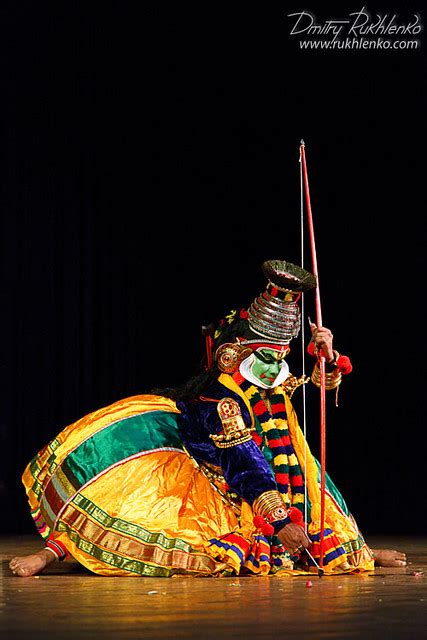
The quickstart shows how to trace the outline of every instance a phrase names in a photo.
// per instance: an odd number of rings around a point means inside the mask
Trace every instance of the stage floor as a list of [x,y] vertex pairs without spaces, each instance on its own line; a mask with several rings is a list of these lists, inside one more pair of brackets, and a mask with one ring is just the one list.
[[313,576],[311,589],[306,586],[307,577],[161,578],[109,578],[90,574],[71,560],[53,565],[37,578],[18,578],[9,571],[8,562],[12,556],[30,553],[40,548],[40,538],[35,536],[0,537],[0,556],[2,563],[2,574],[0,598],[0,636],[14,640],[22,638],[43,639],[59,638],[65,640],[107,638],[130,640],[135,638],[171,640],[177,638],[208,640],[222,638],[267,639],[280,638],[358,638],[415,639],[427,637],[427,538],[370,537],[367,542],[374,548],[393,548],[406,552],[410,565],[401,569],[378,569],[373,573],[320,578]]

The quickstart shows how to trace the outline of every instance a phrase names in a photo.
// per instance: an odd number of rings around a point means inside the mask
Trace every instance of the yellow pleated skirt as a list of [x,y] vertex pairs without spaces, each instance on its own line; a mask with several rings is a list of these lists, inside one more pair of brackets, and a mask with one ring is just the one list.
[[[267,575],[280,569],[281,574],[297,575],[289,558],[282,559],[279,567],[273,563],[271,544],[253,527],[251,507],[244,501],[238,513],[185,450],[180,442],[175,425],[178,411],[173,401],[161,397],[140,395],[129,398],[92,413],[66,428],[35,456],[24,471],[23,480],[36,526],[44,538],[51,536],[61,542],[73,557],[89,570],[101,575],[120,576],[227,575],[247,572],[257,575]],[[373,568],[372,554],[361,537],[353,520],[339,513],[339,507],[327,496],[329,522],[336,512],[340,542],[347,546],[346,562],[349,570],[367,570]],[[330,571],[340,570],[335,566]]]

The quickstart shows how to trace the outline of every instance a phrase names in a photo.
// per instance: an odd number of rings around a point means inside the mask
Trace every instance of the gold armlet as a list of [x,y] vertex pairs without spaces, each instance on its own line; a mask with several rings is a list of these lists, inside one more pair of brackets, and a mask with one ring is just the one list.
[[223,431],[219,434],[211,434],[210,437],[213,441],[216,447],[221,448],[228,448],[236,446],[252,439],[252,433],[253,429],[246,427],[242,416],[239,404],[233,398],[223,398],[218,404],[217,409],[222,423]]
[[[325,390],[331,390],[337,388],[341,383],[342,379],[342,375],[338,369],[331,372],[325,373]],[[311,377],[312,382],[318,387],[320,388],[320,368],[318,362],[316,362]]]

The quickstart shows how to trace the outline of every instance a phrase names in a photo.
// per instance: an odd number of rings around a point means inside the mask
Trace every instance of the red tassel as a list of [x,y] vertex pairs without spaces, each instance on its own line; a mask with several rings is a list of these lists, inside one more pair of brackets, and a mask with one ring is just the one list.
[[288,514],[292,522],[296,524],[300,524],[303,520],[303,516],[301,512],[298,508],[294,507],[290,507],[288,511]]
[[266,536],[270,536],[274,534],[274,528],[271,524],[265,523],[261,528],[261,532]]
[[349,374],[352,370],[353,369],[352,364],[349,357],[347,356],[340,355],[337,361],[337,367],[342,374],[344,375]]
[[315,356],[315,346],[313,341],[310,341],[307,347],[307,351],[309,355],[314,356]]
[[209,370],[212,366],[213,356],[213,340],[211,336],[209,335],[210,336],[206,336],[206,347],[207,363],[207,367]]
[[253,523],[256,528],[261,530],[262,534],[266,536],[270,536],[274,534],[274,527],[270,524],[266,522],[265,518],[259,515],[254,517],[253,522]]
[[212,367],[213,361],[213,343],[214,345],[213,336],[213,328],[212,324],[207,326],[202,326],[202,334],[205,338],[205,342],[206,356],[207,363],[204,370],[208,370]]
[[261,516],[259,515],[254,517],[253,522],[254,526],[259,529],[266,523],[264,518]]

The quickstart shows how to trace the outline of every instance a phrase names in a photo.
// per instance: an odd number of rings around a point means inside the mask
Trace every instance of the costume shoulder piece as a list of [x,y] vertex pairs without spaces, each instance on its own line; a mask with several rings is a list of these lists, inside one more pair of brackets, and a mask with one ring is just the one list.
[[283,389],[291,399],[296,389],[304,384],[307,384],[310,380],[310,376],[303,375],[299,377],[289,374],[285,381],[282,385]]

